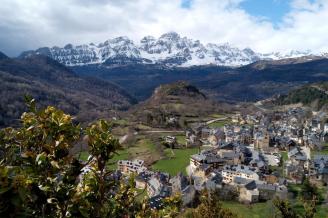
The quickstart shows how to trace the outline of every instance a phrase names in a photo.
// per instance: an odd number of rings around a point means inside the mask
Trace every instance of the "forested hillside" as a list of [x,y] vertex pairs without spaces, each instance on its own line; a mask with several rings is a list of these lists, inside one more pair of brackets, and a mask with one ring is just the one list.
[[328,90],[327,92],[328,83],[327,82],[323,83],[322,83],[307,85],[297,89],[293,90],[287,94],[279,96],[274,102],[278,105],[284,105],[301,103],[306,106],[310,106],[314,109],[319,110],[328,105]]
[[17,124],[21,113],[26,110],[24,103],[24,95],[29,95],[36,99],[42,105],[54,105],[75,116],[82,122],[88,122],[101,117],[108,117],[112,109],[126,109],[136,101],[121,88],[110,82],[88,77],[79,76],[66,67],[47,57],[39,56],[34,56],[23,59],[10,59],[3,55],[0,59],[0,79],[1,83],[0,96],[0,128],[12,124]]

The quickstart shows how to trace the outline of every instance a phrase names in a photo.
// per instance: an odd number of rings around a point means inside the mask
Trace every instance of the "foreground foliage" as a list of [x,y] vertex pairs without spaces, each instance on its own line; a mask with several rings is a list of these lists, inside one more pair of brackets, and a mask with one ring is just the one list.
[[[0,131],[0,216],[13,217],[165,217],[174,217],[180,211],[180,197],[173,197],[165,199],[164,206],[161,210],[152,210],[146,200],[141,203],[135,202],[136,192],[133,181],[122,181],[106,168],[106,164],[120,147],[118,140],[111,135],[111,126],[108,122],[101,120],[84,129],[72,122],[72,117],[53,107],[37,110],[34,101],[30,98],[28,103],[30,111],[21,116],[22,127],[17,129],[7,128]],[[81,162],[69,152],[81,137],[85,138],[88,144],[90,156],[87,162]]]
[[304,210],[304,214],[302,214],[296,211],[292,206],[288,200],[284,200],[277,198],[274,201],[274,205],[276,208],[276,217],[287,218],[314,218],[317,211],[316,212],[317,196],[313,195],[311,200],[303,199],[302,198]]
[[210,218],[237,218],[238,216],[234,213],[228,209],[222,207],[222,205],[220,201],[218,193],[212,192],[214,193],[211,193],[205,190],[202,194],[200,198],[200,204],[196,209],[192,210],[188,217],[195,218],[205,218],[203,217]]

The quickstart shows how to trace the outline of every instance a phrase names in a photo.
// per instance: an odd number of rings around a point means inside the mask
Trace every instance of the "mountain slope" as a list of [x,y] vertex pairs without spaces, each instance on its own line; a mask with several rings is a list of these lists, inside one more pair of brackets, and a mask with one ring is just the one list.
[[51,48],[48,47],[40,48],[34,51],[27,51],[22,53],[20,57],[27,57],[36,54],[40,54],[48,56],[67,66],[77,66],[94,64],[117,65],[133,64],[137,63],[150,64],[160,64],[168,66],[178,66],[183,67],[204,65],[237,66],[246,65],[261,60],[274,60],[306,56],[311,55],[310,51],[303,52],[297,51],[293,51],[285,53],[275,53],[263,54],[257,53],[249,48],[241,49],[233,47],[228,44],[212,44],[214,43],[203,44],[198,40],[190,39],[186,37],[182,37],[178,34],[174,32],[169,32],[158,38],[150,36],[146,36],[139,42],[135,42],[126,37],[119,37],[111,39],[97,45],[93,44],[94,43],[75,46],[70,43],[62,48],[56,46]]
[[8,58],[5,54],[0,51],[0,60],[7,59]]
[[39,56],[32,56],[21,60],[13,59],[6,59],[0,60],[0,76],[1,84],[0,95],[1,99],[0,106],[0,126],[12,125],[13,120],[17,119],[22,112],[26,110],[23,98],[26,93],[35,98],[42,105],[54,105],[69,113],[76,115],[78,120],[82,122],[86,122],[91,121],[96,118],[104,117],[108,117],[111,109],[125,109],[135,102],[125,91],[112,83],[94,78],[82,77],[77,75],[69,69],[55,61],[47,57]]
[[198,66],[185,68],[175,67],[168,68],[155,65],[143,65],[141,64],[111,67],[105,66],[78,66],[71,68],[79,74],[96,76],[111,81],[125,88],[129,93],[133,95],[139,100],[144,100],[150,97],[155,88],[162,84],[175,82],[180,80],[187,81],[197,87],[209,97],[220,100],[232,102],[241,101],[255,101],[267,98],[277,94],[283,94],[296,87],[309,83],[324,81],[328,81],[328,59],[318,59],[311,60],[303,58],[290,59],[275,61],[259,61],[250,65],[245,66],[238,68],[234,68],[215,66]]

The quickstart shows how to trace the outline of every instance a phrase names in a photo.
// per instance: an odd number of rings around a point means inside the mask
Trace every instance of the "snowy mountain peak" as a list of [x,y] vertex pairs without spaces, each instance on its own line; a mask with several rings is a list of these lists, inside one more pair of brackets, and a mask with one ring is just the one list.
[[[302,52],[293,50],[288,52],[279,52],[264,54],[257,53],[249,48],[240,49],[232,46],[228,43],[220,44],[209,43],[204,45],[198,40],[190,39],[186,37],[181,37],[177,32],[169,32],[162,35],[158,38],[151,36],[145,36],[137,43],[125,36],[109,39],[104,42],[97,45],[93,43],[75,46],[69,43],[62,48],[56,46],[51,48],[46,47],[31,51],[23,52],[21,57],[24,57],[35,54],[39,54],[46,55],[68,66],[95,64],[123,64],[132,63],[155,64],[163,64],[171,66],[177,66],[186,67],[194,65],[205,65],[209,64],[227,66],[239,66],[249,64],[259,60],[276,60],[290,58],[307,56],[311,55],[311,51],[306,51]],[[320,55],[327,57],[327,54]]]
[[176,40],[180,39],[180,35],[178,33],[174,32],[169,32],[167,33],[166,33],[160,36],[162,37],[158,38],[161,40]]

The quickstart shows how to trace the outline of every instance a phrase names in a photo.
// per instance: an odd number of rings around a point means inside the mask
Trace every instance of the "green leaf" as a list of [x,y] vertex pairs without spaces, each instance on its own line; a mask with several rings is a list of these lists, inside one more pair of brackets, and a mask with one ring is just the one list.
[[21,202],[22,204],[20,197],[18,195],[14,195],[11,199],[11,203],[17,207],[21,206]]
[[1,188],[0,190],[0,194],[3,194],[11,189],[11,187],[4,187],[6,188]]
[[79,210],[83,217],[89,217],[88,209],[83,207],[79,207]]
[[36,158],[36,161],[38,165],[41,165],[46,159],[45,153],[40,153],[42,154],[38,154]]
[[50,162],[52,166],[58,169],[60,169],[60,167],[58,163],[59,162],[53,161]]

